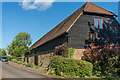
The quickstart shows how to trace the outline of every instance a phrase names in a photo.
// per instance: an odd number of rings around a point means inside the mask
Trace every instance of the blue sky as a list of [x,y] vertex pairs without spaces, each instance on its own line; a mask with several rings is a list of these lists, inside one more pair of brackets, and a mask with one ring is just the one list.
[[[2,5],[2,48],[6,48],[12,41],[16,35],[20,32],[26,32],[30,34],[32,39],[32,44],[39,39],[49,31],[57,25],[71,14],[83,5],[86,2],[55,2],[50,5],[49,8],[42,10],[38,10],[37,8],[31,9],[24,9],[22,5],[17,2],[4,2]],[[93,3],[104,8],[117,14],[118,14],[118,3],[116,2],[95,2]]]

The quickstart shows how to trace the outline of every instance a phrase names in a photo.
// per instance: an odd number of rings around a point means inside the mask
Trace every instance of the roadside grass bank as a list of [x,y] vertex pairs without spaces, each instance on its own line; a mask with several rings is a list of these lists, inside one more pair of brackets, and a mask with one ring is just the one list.
[[26,71],[30,72],[41,75],[47,78],[60,78],[62,77],[51,75],[47,75],[46,72],[48,72],[44,69],[40,68],[36,69],[35,66],[33,68],[29,67],[24,66],[26,65],[16,63],[11,61],[8,61],[8,64],[16,68]]
[[27,65],[24,61],[23,64],[21,58],[20,59],[15,57],[9,57],[8,64],[19,69],[31,72],[37,74],[41,75],[47,78],[62,78],[60,76],[50,75],[45,74],[47,73],[47,70],[41,67],[39,67],[30,63],[27,63]]

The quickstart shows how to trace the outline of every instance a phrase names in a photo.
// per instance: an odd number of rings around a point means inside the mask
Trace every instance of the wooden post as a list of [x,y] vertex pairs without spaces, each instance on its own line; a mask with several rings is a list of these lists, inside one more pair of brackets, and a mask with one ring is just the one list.
[[41,55],[38,55],[38,65],[40,65],[41,57]]
[[25,62],[27,65],[27,57],[25,57]]
[[32,63],[34,66],[34,54],[32,57]]
[[22,54],[22,64],[24,61],[24,54]]

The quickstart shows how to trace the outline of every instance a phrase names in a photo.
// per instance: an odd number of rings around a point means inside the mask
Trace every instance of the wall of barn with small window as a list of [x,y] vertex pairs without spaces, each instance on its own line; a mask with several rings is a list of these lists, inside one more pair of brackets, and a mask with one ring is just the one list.
[[113,16],[106,15],[100,14],[85,13],[81,15],[69,31],[68,34],[69,38],[68,40],[70,47],[72,47],[78,49],[83,49],[91,43],[93,42],[97,45],[101,45],[109,43],[115,43],[120,42],[120,27],[119,25]]

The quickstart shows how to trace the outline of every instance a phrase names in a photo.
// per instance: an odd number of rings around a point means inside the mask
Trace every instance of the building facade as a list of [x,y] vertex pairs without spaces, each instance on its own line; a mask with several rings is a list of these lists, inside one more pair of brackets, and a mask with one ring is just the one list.
[[72,14],[50,31],[41,38],[31,46],[31,54],[26,55],[26,61],[27,61],[36,65],[42,66],[40,65],[47,66],[48,66],[51,57],[54,53],[54,51],[56,47],[65,44],[63,43],[67,43],[69,48],[70,47],[77,49],[75,51],[74,58],[78,59],[82,56],[82,52],[86,47],[92,43],[95,43],[95,45],[102,45],[110,43],[114,43],[120,42],[120,26],[116,19],[116,15],[113,13],[94,4],[90,2],[88,2],[85,4]]

